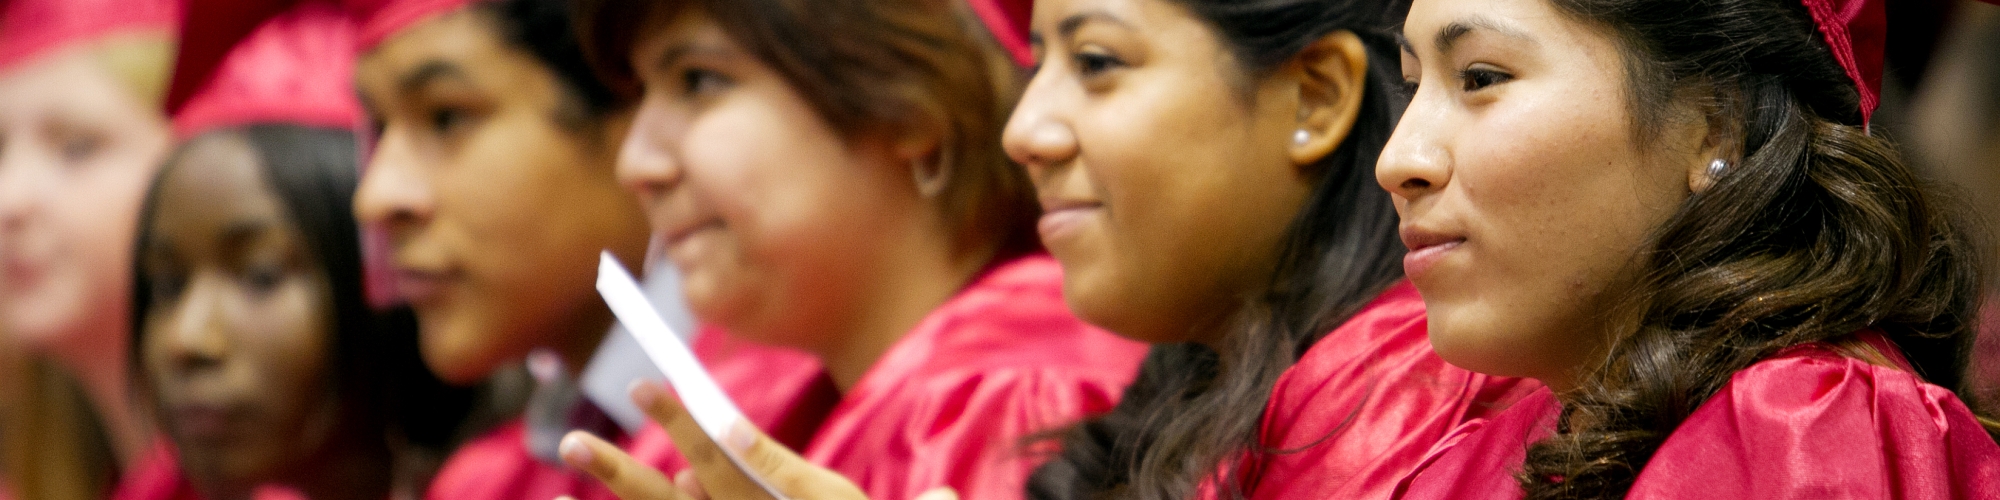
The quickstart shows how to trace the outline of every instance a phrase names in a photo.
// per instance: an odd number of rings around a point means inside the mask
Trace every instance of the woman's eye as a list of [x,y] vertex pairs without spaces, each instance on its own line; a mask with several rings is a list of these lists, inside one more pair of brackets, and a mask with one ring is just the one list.
[[440,135],[450,135],[463,125],[467,118],[467,113],[461,109],[447,107],[437,109],[431,112],[430,118],[432,130]]
[[104,141],[100,136],[93,134],[82,134],[64,138],[61,142],[61,153],[64,159],[72,164],[78,163],[92,158],[102,149]]
[[1419,88],[1419,82],[1414,79],[1406,79],[1395,85],[1394,91],[1400,99],[1407,100],[1413,99]]
[[284,281],[284,270],[277,266],[265,265],[259,265],[252,267],[245,271],[242,278],[245,286],[256,295],[265,295],[275,290]]
[[730,78],[712,70],[692,68],[682,71],[682,82],[685,94],[691,96],[707,95],[724,90],[735,83]]
[[150,290],[148,290],[152,300],[157,303],[171,303],[180,296],[186,285],[185,277],[175,273],[156,273],[147,277],[150,284]]
[[1107,54],[1083,52],[1079,52],[1074,57],[1079,73],[1086,77],[1095,76],[1114,69],[1124,66],[1123,61],[1114,56]]
[[1469,68],[1459,73],[1464,92],[1474,92],[1495,85],[1509,81],[1514,77],[1506,73],[1490,69],[1478,68]]

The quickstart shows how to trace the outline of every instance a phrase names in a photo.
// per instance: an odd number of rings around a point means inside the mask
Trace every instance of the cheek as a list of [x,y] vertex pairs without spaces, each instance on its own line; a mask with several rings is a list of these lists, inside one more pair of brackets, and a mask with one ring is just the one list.
[[[1195,316],[1230,307],[1222,302],[1246,281],[1241,271],[1268,264],[1276,233],[1297,212],[1304,183],[1291,175],[1289,162],[1277,157],[1283,150],[1256,140],[1259,125],[1229,96],[1234,90],[1222,85],[1201,86],[1198,82],[1142,88],[1090,109],[1078,123],[1082,167],[1106,208],[1097,238],[1076,238],[1081,257],[1065,260],[1066,273],[1077,276],[1067,288],[1077,309],[1102,325],[1132,336],[1185,335],[1185,325],[1199,320]],[[1184,338],[1161,338],[1148,340],[1179,341]]]
[[324,286],[314,281],[295,280],[253,308],[251,317],[246,318],[246,331],[260,332],[240,355],[251,357],[262,384],[261,396],[271,399],[276,414],[282,415],[280,426],[296,426],[331,397],[326,392],[333,342],[331,321]]
[[1611,306],[1607,292],[1632,272],[1631,262],[1651,231],[1676,209],[1685,195],[1684,173],[1656,165],[1633,144],[1616,99],[1570,98],[1563,103],[1522,99],[1517,107],[1494,109],[1464,133],[1452,149],[1452,178],[1440,205],[1458,214],[1469,239],[1461,256],[1449,262],[1458,272],[1427,275],[1426,297],[1431,309],[1433,339],[1440,353],[1466,368],[1508,375],[1545,375],[1568,364],[1586,338],[1600,328],[1594,314]]

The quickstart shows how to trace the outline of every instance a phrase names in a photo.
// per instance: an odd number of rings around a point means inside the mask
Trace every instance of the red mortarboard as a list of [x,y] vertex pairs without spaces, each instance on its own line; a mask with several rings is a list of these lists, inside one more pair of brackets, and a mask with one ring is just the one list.
[[967,0],[970,7],[983,23],[996,40],[1009,54],[1018,65],[1024,67],[1033,66],[1033,57],[1029,44],[1028,31],[1033,1],[1029,0]]
[[276,122],[356,130],[362,114],[352,86],[354,62],[353,26],[340,6],[324,2],[307,2],[266,21],[226,53],[213,77],[173,116],[176,135],[184,139],[214,128],[260,122]]
[[31,58],[68,45],[73,42],[95,40],[116,33],[154,31],[169,35],[180,16],[180,4],[173,0],[0,0],[0,69],[12,68]]
[[360,26],[356,41],[360,51],[366,51],[397,32],[443,13],[454,11],[482,0],[343,0],[346,6]]

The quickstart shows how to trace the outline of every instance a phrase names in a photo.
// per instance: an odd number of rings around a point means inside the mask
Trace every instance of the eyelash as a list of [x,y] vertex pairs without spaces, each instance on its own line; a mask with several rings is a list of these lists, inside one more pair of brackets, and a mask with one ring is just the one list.
[[709,93],[720,89],[712,88],[717,86],[724,87],[734,84],[733,80],[716,71],[699,68],[690,68],[682,71],[681,76],[684,94],[692,96]]
[[1093,53],[1078,53],[1073,57],[1080,74],[1086,78],[1099,75],[1125,65],[1123,61],[1113,55]]
[[1496,70],[1487,69],[1467,68],[1458,72],[1457,77],[1462,84],[1462,90],[1469,93],[1513,80],[1512,75]]
[[[1455,73],[1458,81],[1462,82],[1461,90],[1467,93],[1476,92],[1492,86],[1508,82],[1514,79],[1512,75],[1501,71],[1486,69],[1466,68]],[[1403,80],[1395,90],[1399,97],[1407,100],[1413,98],[1419,88],[1419,82],[1412,80]]]

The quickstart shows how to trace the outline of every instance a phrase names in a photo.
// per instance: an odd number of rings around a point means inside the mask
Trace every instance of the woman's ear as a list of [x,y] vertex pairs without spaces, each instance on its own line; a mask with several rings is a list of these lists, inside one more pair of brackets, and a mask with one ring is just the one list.
[[1741,126],[1727,114],[1721,106],[1702,106],[1703,120],[1699,121],[1703,126],[1699,152],[1688,166],[1688,185],[1690,193],[1701,193],[1712,187],[1723,177],[1728,175],[1743,162]]
[[1299,85],[1299,107],[1297,128],[1290,144],[1290,156],[1295,165],[1311,165],[1329,154],[1343,142],[1356,120],[1365,93],[1369,63],[1366,48],[1356,33],[1343,30],[1327,34],[1305,48],[1294,59]]
[[928,115],[923,119],[915,120],[896,134],[893,149],[894,157],[908,166],[917,193],[924,198],[932,198],[941,194],[949,183],[954,169],[954,152],[947,134],[949,128],[948,121],[941,117]]

